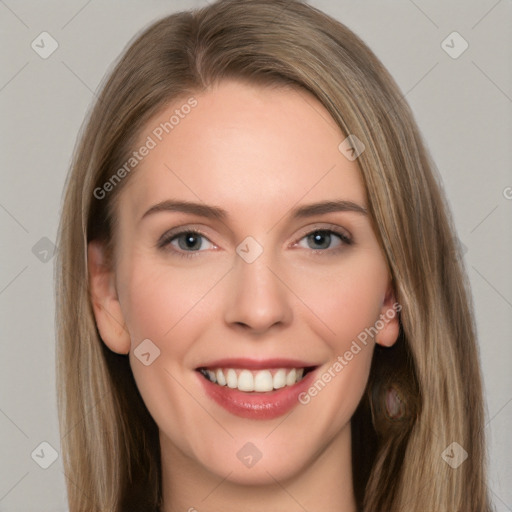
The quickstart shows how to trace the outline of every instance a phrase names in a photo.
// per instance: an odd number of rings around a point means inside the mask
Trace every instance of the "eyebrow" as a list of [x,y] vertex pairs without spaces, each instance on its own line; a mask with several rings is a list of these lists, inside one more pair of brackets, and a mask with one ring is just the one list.
[[[199,216],[218,220],[223,222],[228,219],[229,215],[227,211],[219,207],[195,202],[172,200],[164,200],[148,209],[142,216],[140,221],[149,216],[161,212],[179,212],[193,214]],[[300,206],[295,208],[290,212],[289,216],[293,218],[298,219],[335,212],[355,212],[363,215],[367,215],[367,209],[353,201],[341,200],[328,200]]]

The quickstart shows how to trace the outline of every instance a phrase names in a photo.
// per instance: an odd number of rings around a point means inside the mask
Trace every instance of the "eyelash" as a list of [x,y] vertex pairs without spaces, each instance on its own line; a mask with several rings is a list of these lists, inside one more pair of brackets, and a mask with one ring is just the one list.
[[[191,234],[201,236],[209,240],[205,234],[198,230],[191,228],[174,233],[173,232],[164,234],[157,243],[157,248],[164,250],[176,239],[182,235]],[[353,245],[353,240],[343,232],[331,229],[323,228],[319,228],[308,232],[301,237],[294,245],[303,239],[316,233],[335,235],[340,239],[343,245]],[[202,251],[185,251],[173,249],[170,250],[182,258],[192,258]],[[312,254],[321,255],[326,252],[335,253],[344,248],[339,246],[333,249],[310,249],[314,253]]]

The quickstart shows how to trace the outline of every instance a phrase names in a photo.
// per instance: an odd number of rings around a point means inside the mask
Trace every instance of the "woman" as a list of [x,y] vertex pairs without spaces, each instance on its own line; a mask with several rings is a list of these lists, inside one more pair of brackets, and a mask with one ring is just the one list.
[[220,1],[200,10],[175,14],[153,24],[129,46],[103,87],[82,134],[67,183],[59,235],[57,299],[59,405],[70,511],[193,510],[459,511],[491,511],[486,484],[482,391],[470,294],[454,236],[455,230],[436,174],[409,109],[393,79],[363,42],[342,24],[300,1]]

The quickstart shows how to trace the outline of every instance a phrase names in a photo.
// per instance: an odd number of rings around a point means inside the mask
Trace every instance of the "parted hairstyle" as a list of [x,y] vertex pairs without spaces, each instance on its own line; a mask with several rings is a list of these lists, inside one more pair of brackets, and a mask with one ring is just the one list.
[[[105,79],[81,130],[66,183],[58,235],[56,270],[57,387],[61,442],[70,512],[157,510],[161,504],[162,488],[158,429],[139,393],[126,356],[111,352],[101,340],[92,309],[87,270],[87,243],[97,239],[112,248],[116,231],[115,201],[131,175],[126,176],[104,197],[96,193],[128,159],[139,134],[147,122],[171,103],[202,91],[226,78],[235,78],[266,87],[290,86],[309,91],[325,106],[345,136],[353,133],[366,147],[357,160],[364,183],[375,233],[386,257],[397,300],[400,304],[400,336],[392,348],[376,346],[366,391],[351,421],[354,487],[359,512],[491,512],[487,487],[482,386],[471,294],[453,222],[435,165],[428,153],[410,109],[394,80],[371,50],[343,24],[300,0],[220,0],[201,9],[176,13],[156,21],[133,39]],[[452,468],[441,455],[455,441],[470,455],[458,468]],[[399,414],[390,414],[385,402],[391,390],[398,401]]]

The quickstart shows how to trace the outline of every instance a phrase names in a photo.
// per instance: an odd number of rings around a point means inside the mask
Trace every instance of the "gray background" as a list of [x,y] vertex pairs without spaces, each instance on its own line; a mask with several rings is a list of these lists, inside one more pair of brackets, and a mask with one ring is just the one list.
[[[52,2],[0,0],[1,53],[3,64],[0,69],[1,149],[0,227],[3,241],[0,268],[1,352],[0,366],[0,511],[66,511],[65,482],[60,456],[47,470],[37,464],[50,461],[50,450],[38,447],[44,440],[60,452],[55,396],[53,274],[51,244],[55,240],[62,189],[77,133],[101,79],[130,39],[154,19],[172,12],[204,5],[204,1],[118,1],[80,0]],[[309,2],[348,25],[372,48],[397,81],[411,107],[440,172],[455,218],[474,295],[487,403],[486,429],[490,456],[490,486],[497,511],[512,511],[511,435],[512,417],[512,274],[509,267],[512,261],[512,115],[512,0],[451,1],[341,1],[317,0]],[[30,46],[43,30],[49,32],[60,46],[48,59],[42,59]],[[469,48],[456,59],[447,54],[440,43],[455,30],[469,43]],[[449,42],[455,52],[461,45]]]

